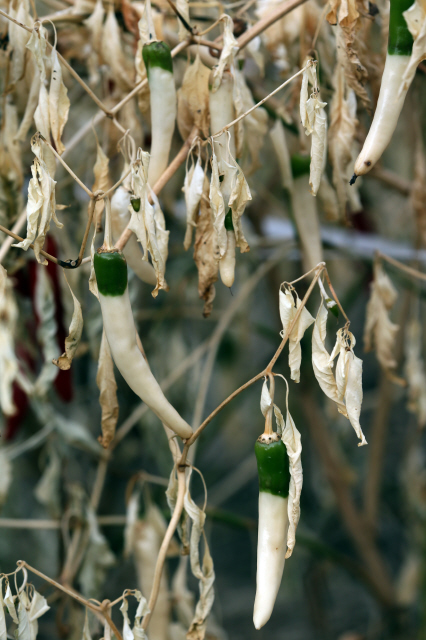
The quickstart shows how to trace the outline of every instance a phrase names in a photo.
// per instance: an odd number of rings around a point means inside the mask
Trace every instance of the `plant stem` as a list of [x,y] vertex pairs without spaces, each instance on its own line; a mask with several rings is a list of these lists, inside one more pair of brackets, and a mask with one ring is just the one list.
[[157,599],[160,587],[160,583],[163,569],[168,549],[171,541],[180,519],[183,510],[185,490],[185,467],[181,468],[177,467],[178,481],[178,491],[175,508],[165,534],[158,554],[155,568],[153,584],[148,604],[150,612],[143,617],[142,624],[142,628],[146,630],[152,615]]

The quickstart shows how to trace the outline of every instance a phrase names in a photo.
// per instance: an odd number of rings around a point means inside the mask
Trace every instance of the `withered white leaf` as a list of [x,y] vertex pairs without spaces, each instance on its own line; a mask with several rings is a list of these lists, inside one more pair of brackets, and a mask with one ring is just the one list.
[[164,217],[157,206],[157,214],[154,207],[148,202],[147,185],[150,154],[139,149],[137,159],[132,165],[132,185],[135,198],[139,198],[140,204],[139,212],[132,208],[129,229],[134,232],[142,246],[144,251],[143,259],[147,261],[149,250],[157,279],[157,284],[151,295],[156,298],[159,289],[169,290],[165,278],[165,259],[167,252],[168,233],[165,229]]
[[16,640],[35,640],[37,634],[38,628],[37,622],[30,623],[29,616],[29,609],[30,605],[27,593],[24,589],[19,595],[18,614],[18,627],[15,636]]
[[375,348],[377,357],[381,365],[385,370],[393,369],[397,366],[394,354],[395,348],[395,338],[399,327],[390,321],[389,312],[397,297],[397,293],[391,281],[383,269],[381,263],[376,263],[374,267],[374,279],[371,285],[371,294],[370,299],[367,305],[366,318],[364,332],[364,350],[367,352]]
[[408,89],[411,84],[416,72],[417,67],[422,60],[426,59],[426,2],[423,0],[416,0],[411,7],[402,13],[414,41],[411,55],[409,63],[404,73],[399,91],[399,94]]
[[[192,469],[190,469],[187,476],[186,483],[186,490],[184,498],[184,507],[192,522],[190,542],[190,560],[192,573],[199,580],[200,596],[196,606],[193,620],[187,634],[187,640],[203,640],[205,634],[206,620],[211,610],[214,599],[214,584],[215,576],[213,564],[206,538],[204,534],[204,526],[206,515],[195,503],[192,499],[189,488]],[[200,564],[199,549],[201,535],[204,535],[204,555],[202,565]]]
[[[244,162],[243,167],[245,174],[251,174],[262,164],[259,157],[260,149],[262,148],[268,128],[268,116],[267,112],[264,108],[260,107],[253,111],[244,118],[234,125],[236,142],[236,148],[235,157],[242,158],[246,156],[245,151],[247,148],[250,158],[250,163]],[[235,68],[234,73],[234,99],[235,117],[237,118],[251,109],[255,104],[252,94],[246,82],[244,74]]]
[[358,437],[361,441],[357,446],[362,446],[367,444],[367,442],[361,428],[359,420],[363,395],[362,384],[362,360],[355,355],[353,349],[355,345],[355,339],[353,335],[349,330],[343,328],[337,331],[337,335],[336,344],[330,357],[330,364],[339,352],[339,356],[336,367],[336,381],[338,392],[338,397],[340,401],[344,401],[347,412],[347,416]]
[[289,526],[287,536],[287,545],[286,558],[291,557],[296,541],[296,531],[300,517],[300,500],[303,483],[303,472],[301,458],[302,447],[301,442],[301,436],[289,411],[288,404],[288,392],[287,390],[286,403],[286,419],[285,424],[280,409],[274,404],[274,410],[277,423],[280,427],[282,433],[281,438],[286,447],[287,454],[289,458],[290,479],[288,501],[288,512]]
[[[104,152],[98,141],[97,142],[97,152],[96,161],[93,170],[95,179],[93,185],[92,190],[94,193],[98,190],[106,191],[111,187],[109,172],[109,159]],[[104,209],[105,203],[104,199],[102,198],[96,201],[95,206],[94,218],[96,222],[97,233],[102,230],[102,214]]]
[[158,198],[151,188],[150,192],[153,202],[155,226],[156,239],[158,247],[164,266],[164,270],[165,272],[168,256],[168,244],[170,231],[166,230],[165,217],[160,205]]
[[4,602],[12,619],[15,623],[15,624],[19,624],[18,616],[17,616],[14,602],[15,598],[12,593],[10,586],[8,582],[4,599]]
[[315,322],[312,337],[312,363],[315,376],[322,390],[329,398],[335,402],[338,408],[339,412],[348,417],[345,405],[339,397],[339,393],[332,366],[332,361],[328,352],[325,346],[326,332],[326,327],[328,312],[321,298],[321,302]]
[[260,404],[261,411],[264,417],[266,418],[267,413],[272,409],[273,405],[272,399],[269,391],[268,382],[269,384],[268,378],[265,378],[262,388]]
[[40,80],[43,85],[46,78],[45,60],[46,56],[46,48],[47,44],[46,37],[46,30],[43,26],[39,26],[33,29],[30,37],[26,45],[27,48],[32,52],[40,74]]
[[[25,48],[30,37],[29,32],[10,20],[8,32],[9,47],[13,52],[10,62],[10,72],[9,83],[13,86],[24,76],[26,63]],[[18,4],[16,12],[11,2],[9,9],[9,14],[12,19],[14,18],[20,23],[30,27],[32,26],[32,20],[28,8],[28,3],[24,1]]]
[[107,15],[107,18],[103,26],[102,41],[101,48],[102,52],[102,56],[110,68],[113,79],[121,89],[129,91],[133,88],[133,83],[130,77],[130,67],[127,62],[126,58],[122,49],[122,35],[115,14],[113,5],[110,5]]
[[187,214],[187,223],[184,241],[184,247],[187,251],[192,242],[193,228],[196,227],[196,221],[203,192],[204,180],[204,171],[201,165],[201,159],[199,155],[196,163],[192,165],[190,169],[187,168],[185,178],[183,189],[185,197],[185,201]]
[[62,228],[63,224],[59,222],[56,216],[56,211],[55,188],[56,183],[51,176],[47,167],[42,158],[42,153],[41,142],[39,138],[35,138],[31,148],[36,157],[31,169],[32,175],[28,188],[27,221],[27,236],[25,240],[13,246],[27,250],[32,242],[34,245],[34,252],[37,260],[40,264],[47,265],[47,261],[39,252],[43,248],[46,235],[50,228],[50,223],[52,219],[58,228]]
[[207,138],[209,134],[209,83],[210,69],[203,64],[197,52],[194,62],[187,67],[183,78],[181,87],[177,93],[178,104],[177,115],[177,122],[179,130],[183,138],[187,138],[193,126],[196,125],[203,133]]
[[53,359],[53,363],[60,368],[58,369],[66,370],[70,369],[72,361],[80,342],[83,328],[83,317],[80,303],[74,294],[64,272],[64,276],[71,293],[73,300],[73,314],[69,329],[69,334],[65,340],[65,352],[57,359]]
[[50,608],[45,597],[43,596],[34,589],[29,610],[29,619],[30,623],[35,621],[47,612]]
[[[302,354],[300,342],[309,326],[314,323],[314,319],[307,309],[304,307],[289,337],[289,365],[291,372],[291,379],[298,383],[300,380],[300,370]],[[290,289],[286,287],[284,291],[280,290],[279,295],[279,307],[280,315],[283,326],[282,337],[286,334],[296,314],[297,310],[301,306],[301,301],[296,292],[296,303]]]
[[348,171],[352,166],[353,145],[358,123],[356,116],[357,105],[355,92],[347,87],[343,67],[339,62],[335,74],[335,90],[330,108],[330,126],[328,139],[330,160],[333,167],[333,182],[338,198],[340,218],[344,216],[348,193],[347,184],[349,180]]
[[216,233],[220,256],[222,257],[226,252],[227,242],[225,224],[225,207],[224,198],[222,194],[219,176],[218,160],[213,148],[212,160],[211,158],[212,173],[209,196],[211,209],[213,213],[213,225]]
[[37,337],[42,349],[44,361],[43,365],[34,385],[34,393],[38,396],[44,396],[47,392],[58,373],[58,369],[51,363],[56,356],[58,348],[57,343],[57,328],[55,302],[51,281],[46,269],[37,265],[37,278],[36,282],[34,303],[36,311],[40,321],[39,327],[37,331]]
[[[310,64],[303,72],[302,77],[302,81],[300,93],[300,99],[299,106],[301,122],[305,130],[307,136],[312,132],[310,128],[307,111],[307,104],[309,97],[309,84],[316,89],[317,87],[316,65]],[[307,58],[303,66],[305,67],[312,58]]]
[[405,352],[406,358],[404,367],[404,371],[408,386],[408,401],[407,408],[417,416],[419,426],[423,428],[426,424],[426,376],[424,362],[422,356],[422,328],[417,319],[412,319],[409,323],[406,330],[405,345]]
[[[11,283],[8,279],[6,270],[0,264],[0,405],[2,412],[6,415],[12,415],[17,411],[13,401],[13,384],[17,377],[19,369],[17,358],[15,354],[15,339],[16,325],[18,317],[18,308],[13,293],[13,288]],[[8,474],[6,468],[5,475],[6,479]],[[4,480],[4,485],[8,486],[8,483]]]
[[68,115],[70,106],[67,89],[64,84],[62,74],[62,69],[55,46],[51,53],[51,79],[49,95],[49,111],[51,134],[57,150],[59,154],[63,153],[65,149],[61,139],[64,127],[68,119]]
[[99,440],[103,447],[107,448],[114,437],[119,411],[119,406],[117,396],[117,386],[114,373],[114,368],[109,345],[106,336],[105,331],[103,331],[100,349],[97,375],[96,380],[100,393],[99,401],[102,409],[102,416],[101,421],[102,435]]
[[221,83],[223,73],[226,67],[232,66],[239,48],[236,40],[233,34],[234,24],[232,18],[224,13],[220,19],[224,22],[223,43],[218,65],[213,69],[212,86],[212,93],[216,92]]
[[209,193],[209,182],[206,176],[204,182],[204,191],[200,203],[200,213],[197,224],[195,235],[194,252],[194,259],[198,272],[198,291],[200,298],[205,301],[203,313],[204,317],[208,317],[211,312],[215,295],[215,289],[214,284],[218,278],[219,260],[220,257],[216,234],[213,222],[213,213],[210,207],[208,195]]
[[99,596],[101,591],[105,584],[106,575],[109,568],[115,564],[115,557],[110,548],[106,539],[99,528],[94,511],[90,508],[87,509],[87,517],[89,528],[89,543],[87,549],[79,575],[79,580],[83,594],[88,598],[95,598]]
[[327,149],[327,118],[324,109],[327,103],[320,101],[315,94],[306,102],[306,110],[310,133],[312,137],[311,140],[311,153],[310,176],[309,182],[311,194],[315,196],[319,188],[322,174],[325,168]]
[[232,167],[236,169],[233,181],[231,193],[229,198],[228,205],[232,212],[232,220],[236,244],[242,253],[249,251],[250,248],[247,242],[242,229],[241,218],[245,210],[246,204],[252,200],[251,193],[243,172],[232,156],[230,156],[230,161]]
[[285,189],[291,190],[293,186],[293,180],[290,155],[287,144],[283,125],[280,118],[277,118],[274,125],[270,131],[270,137],[278,162],[280,170],[282,184]]

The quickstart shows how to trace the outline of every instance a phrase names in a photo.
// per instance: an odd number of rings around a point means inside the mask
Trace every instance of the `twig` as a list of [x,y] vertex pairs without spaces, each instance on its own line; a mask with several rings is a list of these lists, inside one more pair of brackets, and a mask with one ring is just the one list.
[[378,251],[376,253],[376,258],[383,260],[409,275],[412,277],[425,281],[426,281],[426,274],[406,265],[391,257]]
[[[194,127],[190,134],[178,153],[166,169],[153,188],[153,191],[157,196],[177,170],[184,162],[187,156],[188,152],[192,145],[192,143],[198,133],[198,128]],[[132,233],[127,224],[126,228],[123,232],[115,245],[116,249],[122,250],[130,238]]]
[[171,541],[180,519],[183,509],[185,490],[185,467],[181,469],[178,467],[177,471],[178,477],[178,491],[175,508],[171,519],[168,526],[158,554],[155,569],[153,583],[149,600],[148,605],[150,612],[143,617],[142,624],[142,628],[146,630],[152,615],[157,599],[160,587],[160,583],[167,552]]
[[185,29],[192,35],[193,31],[190,25],[189,24],[179,11],[176,6],[172,1],[173,0],[167,0],[168,3],[171,8],[181,22]]
[[328,286],[335,301],[340,311],[348,324],[350,324],[350,321],[343,308],[332,285],[331,281],[329,277],[327,269],[324,270],[324,275],[326,279]]
[[[50,261],[56,264],[66,268],[66,264],[54,256],[48,253],[43,250],[40,250],[40,254]],[[2,225],[0,225],[0,231],[6,234],[11,238],[19,242],[23,242],[24,240],[23,238],[13,232]],[[34,250],[34,245],[32,242],[28,247]],[[11,241],[9,246],[13,245]]]
[[307,0],[287,0],[287,2],[280,3],[274,11],[272,11],[264,18],[260,20],[237,39],[238,46],[241,50],[255,38],[263,32],[269,27],[285,15],[304,3]]
[[34,137],[40,138],[43,142],[52,152],[59,161],[71,176],[87,194],[89,197],[93,198],[94,195],[92,191],[87,187],[84,184],[72,170],[69,166],[63,159],[60,155],[54,148],[44,137],[40,132],[37,132]]
[[211,138],[214,138],[219,136],[243,119],[251,113],[256,109],[265,103],[269,98],[273,96],[280,91],[287,85],[304,72],[312,64],[308,62],[308,64],[287,80],[256,104],[247,111],[231,122],[225,126],[218,132],[212,135]]
[[0,263],[3,262],[9,250],[12,245],[16,235],[10,235],[13,234],[17,234],[26,222],[27,216],[27,212],[25,207],[14,224],[11,230],[11,233],[8,232],[8,236],[3,243],[0,249]]
[[57,589],[62,591],[79,602],[86,607],[97,613],[101,613],[110,626],[112,630],[116,635],[117,640],[124,640],[108,613],[100,606],[84,598],[73,589],[59,583],[49,577],[28,564],[27,562],[21,560],[16,563],[20,569],[25,568],[52,585]]

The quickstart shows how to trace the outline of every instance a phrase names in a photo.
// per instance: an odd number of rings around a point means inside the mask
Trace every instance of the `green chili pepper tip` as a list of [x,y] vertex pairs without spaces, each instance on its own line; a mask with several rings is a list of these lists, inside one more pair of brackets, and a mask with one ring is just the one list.
[[413,38],[408,28],[405,20],[403,14],[413,3],[413,0],[391,0],[390,7],[389,32],[388,43],[388,53],[392,55],[411,55],[413,44]]
[[94,267],[99,293],[105,296],[120,296],[125,292],[127,285],[127,263],[122,253],[118,251],[114,252],[94,253]]
[[173,66],[170,48],[164,41],[155,41],[150,43],[145,44],[142,49],[142,54],[149,78],[149,74],[150,68],[159,67],[173,74]]
[[259,490],[262,492],[267,492],[284,498],[288,497],[290,477],[289,466],[289,461],[285,445],[281,440],[269,443],[264,443],[257,441],[255,445],[255,453],[257,461],[259,484]]

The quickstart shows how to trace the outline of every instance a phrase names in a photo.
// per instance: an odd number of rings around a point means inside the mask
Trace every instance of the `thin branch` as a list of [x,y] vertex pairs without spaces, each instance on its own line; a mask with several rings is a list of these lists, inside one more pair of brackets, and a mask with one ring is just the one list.
[[330,279],[328,273],[327,269],[324,269],[324,275],[326,279],[328,286],[335,301],[340,311],[348,324],[350,324],[350,321],[343,308],[336,294]]
[[404,272],[412,277],[425,281],[426,281],[426,274],[406,265],[395,259],[377,250],[376,255],[377,259],[380,259],[385,261]]
[[69,166],[63,159],[61,156],[54,148],[44,137],[40,132],[37,132],[34,137],[37,137],[42,140],[44,144],[48,147],[63,166],[71,176],[87,194],[91,198],[95,197],[94,196],[93,192],[87,187],[84,184],[72,170]]
[[167,0],[168,3],[172,10],[176,15],[181,22],[185,29],[192,35],[193,33],[192,27],[189,24],[179,11],[176,6],[172,1],[173,0]]
[[239,37],[237,41],[240,50],[247,46],[251,41],[284,16],[305,2],[307,0],[287,0],[287,2],[280,3],[275,10],[271,11],[267,16],[259,21]]
[[167,553],[171,541],[180,519],[183,510],[185,490],[185,468],[181,469],[177,468],[178,480],[178,491],[175,508],[171,519],[168,526],[158,554],[155,569],[153,583],[149,600],[148,605],[150,612],[143,617],[142,624],[142,628],[146,630],[152,615],[157,599],[160,587],[160,582]]
[[[45,250],[40,250],[40,254],[50,261],[58,265],[66,268],[66,264],[59,259],[44,251]],[[25,239],[16,234],[12,231],[7,229],[7,228],[0,224],[0,231],[6,234],[11,238],[19,242],[23,242]],[[28,247],[34,250],[34,245],[32,242]],[[12,245],[11,241],[8,248]]]
[[14,234],[18,233],[24,225],[27,219],[27,212],[25,207],[12,227],[11,232],[7,231],[8,238],[6,238],[2,245],[0,249],[0,263],[3,262],[7,254],[13,243],[13,240],[16,239]]

